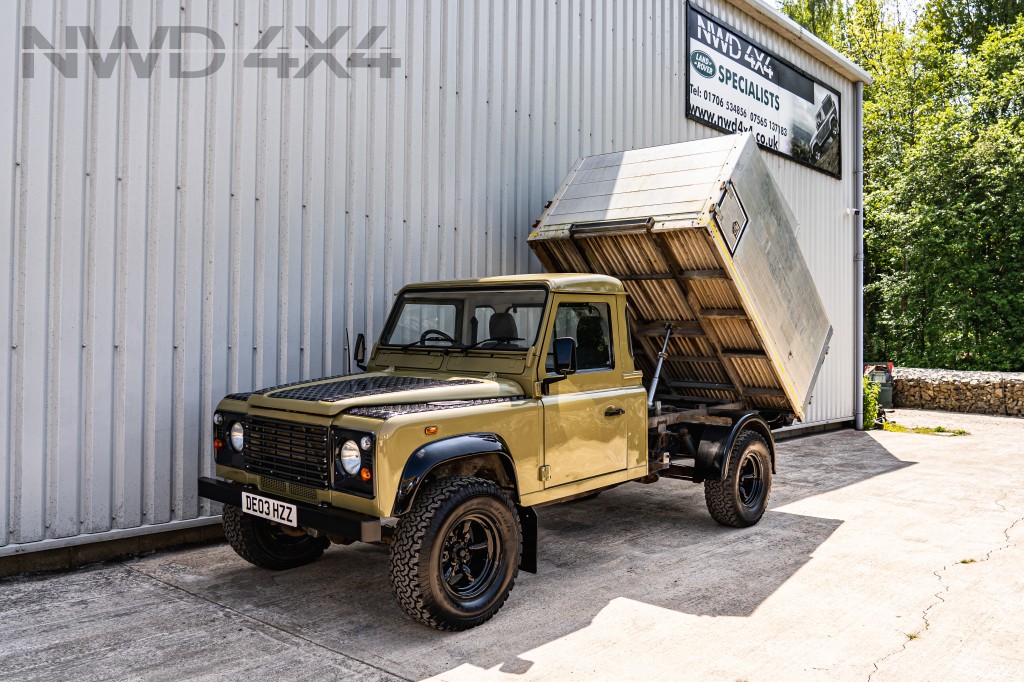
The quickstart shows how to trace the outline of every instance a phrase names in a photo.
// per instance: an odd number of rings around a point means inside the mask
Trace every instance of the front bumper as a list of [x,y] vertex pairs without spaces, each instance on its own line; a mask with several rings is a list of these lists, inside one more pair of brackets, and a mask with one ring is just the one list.
[[337,534],[343,537],[364,542],[381,542],[381,520],[376,517],[331,507],[306,504],[260,491],[256,487],[207,477],[200,477],[198,483],[198,492],[200,497],[241,507],[242,491],[294,505],[297,509],[297,524],[320,531]]

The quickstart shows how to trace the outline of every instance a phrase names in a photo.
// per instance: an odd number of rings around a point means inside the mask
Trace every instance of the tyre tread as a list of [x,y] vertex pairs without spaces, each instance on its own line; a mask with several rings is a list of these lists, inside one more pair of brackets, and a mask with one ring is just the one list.
[[[739,435],[729,455],[727,474],[724,481],[704,481],[704,488],[706,505],[711,516],[719,524],[731,527],[740,528],[752,526],[760,520],[760,516],[752,522],[744,518],[737,509],[737,502],[733,493],[734,481],[741,456],[752,441],[761,442],[770,453],[769,445],[761,434],[753,430],[746,430]],[[771,494],[770,480],[765,496],[764,509],[766,509]]]
[[519,556],[508,558],[517,566],[507,590],[487,612],[467,623],[448,619],[434,609],[429,592],[417,580],[421,560],[429,560],[428,552],[424,552],[424,540],[440,508],[452,496],[460,492],[469,493],[468,497],[479,495],[493,496],[505,505],[515,519],[520,553],[522,546],[522,531],[514,504],[506,493],[489,480],[464,476],[439,479],[428,484],[417,496],[410,510],[400,518],[392,546],[389,571],[392,588],[401,607],[414,619],[436,629],[448,631],[464,630],[484,623],[502,608],[514,586],[518,571]]
[[260,520],[246,514],[237,506],[224,504],[222,515],[222,524],[225,536],[232,549],[242,558],[252,564],[265,569],[277,571],[290,569],[312,562],[323,554],[325,545],[321,542],[314,545],[315,549],[307,548],[305,552],[297,554],[292,560],[286,560],[275,556],[266,551],[258,537],[256,525]]

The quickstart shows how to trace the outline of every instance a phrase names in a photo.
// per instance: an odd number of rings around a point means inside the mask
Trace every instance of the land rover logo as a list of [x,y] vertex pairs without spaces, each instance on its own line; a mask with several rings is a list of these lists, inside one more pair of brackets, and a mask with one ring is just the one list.
[[690,58],[690,62],[694,70],[700,75],[706,78],[713,78],[716,71],[716,67],[714,62],[710,56],[702,51],[698,50],[692,52]]

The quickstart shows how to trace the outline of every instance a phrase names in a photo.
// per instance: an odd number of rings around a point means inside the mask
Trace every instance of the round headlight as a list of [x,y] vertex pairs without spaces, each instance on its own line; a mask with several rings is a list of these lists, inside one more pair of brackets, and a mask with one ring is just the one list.
[[241,452],[244,446],[244,426],[239,422],[235,422],[231,424],[229,431],[229,439],[232,447],[236,452]]
[[360,441],[360,446],[362,450],[367,451],[371,450],[372,444],[372,439],[368,436],[363,436]]
[[354,475],[359,471],[361,464],[361,454],[357,443],[353,440],[348,440],[343,445],[341,449],[341,456],[340,458],[342,467],[347,474]]
[[215,413],[213,417],[213,420],[214,424],[219,426],[223,423],[224,419],[223,415],[220,413]]

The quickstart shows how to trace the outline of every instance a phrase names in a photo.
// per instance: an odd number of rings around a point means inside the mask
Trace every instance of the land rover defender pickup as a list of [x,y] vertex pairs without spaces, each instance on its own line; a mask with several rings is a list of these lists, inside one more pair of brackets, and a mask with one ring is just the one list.
[[578,162],[530,232],[529,243],[549,273],[417,284],[402,289],[368,359],[361,339],[354,358],[364,373],[312,380],[226,396],[214,413],[216,478],[200,478],[200,495],[223,503],[224,534],[240,556],[258,566],[279,571],[315,560],[330,543],[375,542],[390,545],[390,580],[399,603],[413,618],[438,629],[461,630],[487,621],[505,603],[519,570],[537,571],[537,509],[633,481],[679,479],[703,484],[708,511],[723,526],[744,527],[757,523],[765,512],[776,464],[772,428],[802,418],[832,331],[796,241],[794,221],[749,134],[585,158]]

